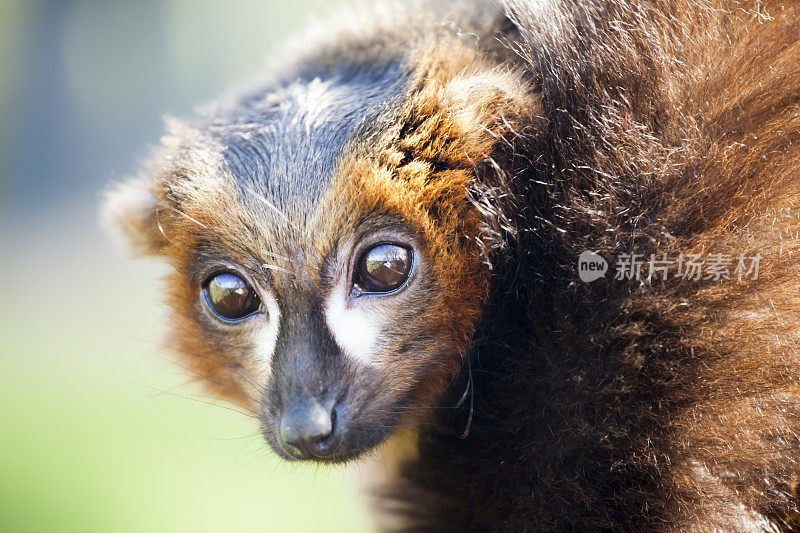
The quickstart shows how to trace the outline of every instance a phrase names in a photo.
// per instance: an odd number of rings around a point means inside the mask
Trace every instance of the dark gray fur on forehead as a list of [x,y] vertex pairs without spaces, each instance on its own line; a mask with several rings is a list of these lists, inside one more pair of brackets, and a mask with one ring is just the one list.
[[298,73],[294,79],[260,90],[252,90],[229,102],[225,109],[216,111],[212,131],[222,148],[223,164],[235,179],[245,198],[255,192],[273,203],[280,209],[296,207],[304,210],[310,208],[330,184],[336,164],[359,127],[374,120],[385,105],[401,94],[408,76],[398,62],[385,65],[344,66],[331,69],[308,67]]

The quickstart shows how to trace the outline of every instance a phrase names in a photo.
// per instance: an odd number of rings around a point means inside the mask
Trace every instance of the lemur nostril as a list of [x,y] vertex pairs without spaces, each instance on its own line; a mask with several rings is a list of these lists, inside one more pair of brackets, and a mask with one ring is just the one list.
[[300,459],[318,458],[327,455],[329,449],[327,439],[332,435],[335,419],[335,412],[324,407],[316,400],[303,398],[294,398],[287,403],[280,421],[279,434],[284,450],[288,453]]

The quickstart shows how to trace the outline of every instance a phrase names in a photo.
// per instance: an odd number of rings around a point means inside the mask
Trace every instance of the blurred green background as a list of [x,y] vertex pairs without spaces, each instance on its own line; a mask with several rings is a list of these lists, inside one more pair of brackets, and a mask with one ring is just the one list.
[[155,262],[131,261],[112,246],[97,224],[98,197],[107,183],[133,172],[162,132],[161,116],[166,113],[184,116],[231,84],[256,74],[274,48],[313,16],[336,6],[312,0],[279,1],[133,0],[127,2],[79,0],[0,0],[0,309],[0,532],[119,532],[368,531],[366,511],[348,471],[282,463],[266,448],[252,419],[216,405],[201,402],[202,394],[159,345],[166,325],[157,279],[165,268]]

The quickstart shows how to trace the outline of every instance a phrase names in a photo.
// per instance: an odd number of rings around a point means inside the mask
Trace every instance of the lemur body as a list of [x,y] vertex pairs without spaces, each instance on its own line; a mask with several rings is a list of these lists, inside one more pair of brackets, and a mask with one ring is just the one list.
[[[167,283],[175,318],[174,345],[218,393],[258,411],[266,441],[286,459],[353,460],[378,447],[390,462],[398,433],[412,442],[411,453],[395,457],[397,469],[382,495],[383,506],[400,514],[403,528],[429,530],[789,530],[797,517],[800,446],[798,221],[800,181],[800,3],[793,1],[508,1],[504,6],[475,2],[382,5],[319,30],[271,78],[232,93],[188,123],[174,122],[148,175],[115,188],[105,209],[139,251],[164,256],[175,268]],[[585,249],[610,259],[620,254],[723,254],[761,257],[758,279],[610,279],[582,283],[574,266]]]

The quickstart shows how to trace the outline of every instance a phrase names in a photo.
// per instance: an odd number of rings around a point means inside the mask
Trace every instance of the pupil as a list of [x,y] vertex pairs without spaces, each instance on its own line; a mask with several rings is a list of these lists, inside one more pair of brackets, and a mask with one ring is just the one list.
[[362,277],[367,289],[374,291],[385,292],[392,290],[398,287],[405,281],[410,267],[409,252],[406,248],[397,245],[385,244],[371,249],[364,257],[362,264]]
[[222,317],[228,319],[237,319],[242,318],[258,310],[260,302],[246,282],[234,274],[224,273],[213,277],[209,282],[206,290],[211,309]]

